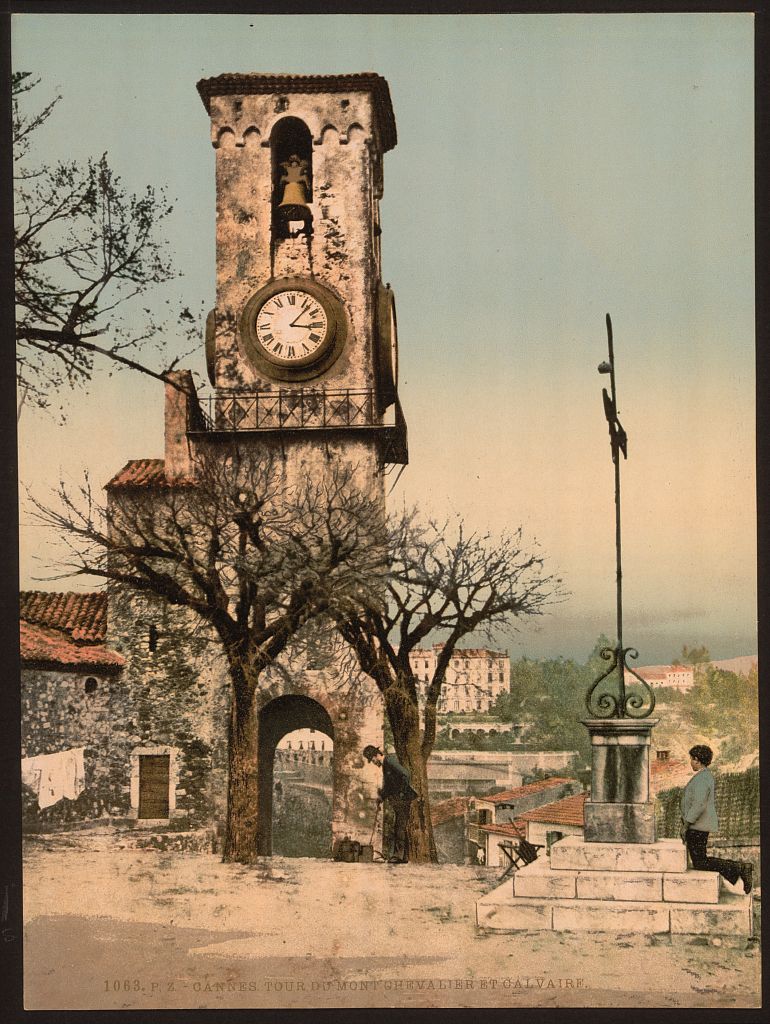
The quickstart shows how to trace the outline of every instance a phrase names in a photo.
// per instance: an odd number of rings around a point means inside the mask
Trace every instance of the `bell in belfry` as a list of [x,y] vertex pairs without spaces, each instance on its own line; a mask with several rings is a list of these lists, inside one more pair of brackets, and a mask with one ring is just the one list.
[[[284,186],[282,198],[276,212],[277,218],[288,235],[310,234],[312,230],[312,212],[307,204],[309,188],[308,162],[293,153],[288,159],[280,164],[283,172],[279,183]],[[302,226],[292,231],[292,226],[298,223]]]

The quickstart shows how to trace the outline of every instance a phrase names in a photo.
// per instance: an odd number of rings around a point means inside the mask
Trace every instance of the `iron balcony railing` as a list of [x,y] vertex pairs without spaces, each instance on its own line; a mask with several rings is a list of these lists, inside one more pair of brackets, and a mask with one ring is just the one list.
[[378,405],[376,392],[372,389],[344,389],[332,390],[299,388],[257,392],[221,391],[213,396],[198,396],[197,407],[191,412],[190,427],[191,432],[222,433],[260,431],[328,430],[358,428],[374,430],[383,442],[386,462],[403,464],[407,463],[406,424],[398,401],[383,415]]
[[265,430],[369,426],[380,425],[376,415],[375,394],[372,389],[362,390],[345,389],[332,391],[297,389],[277,389],[279,390],[250,393],[232,392],[202,399],[201,404],[207,428],[211,430]]

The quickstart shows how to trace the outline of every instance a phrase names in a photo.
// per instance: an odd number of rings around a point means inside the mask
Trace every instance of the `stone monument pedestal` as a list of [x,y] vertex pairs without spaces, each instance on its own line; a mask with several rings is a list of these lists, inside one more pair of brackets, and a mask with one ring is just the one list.
[[585,805],[584,836],[586,842],[621,843],[655,843],[655,818],[654,803],[650,797],[650,734],[658,719],[609,718],[583,720],[590,734],[592,749],[591,795]]
[[512,883],[509,879],[477,902],[477,926],[499,932],[542,929],[560,931],[572,931],[729,936],[744,940],[752,935],[752,897],[725,885],[716,872],[688,870],[686,849],[680,839],[665,839],[652,843],[626,844],[587,842],[578,836],[568,836],[552,845],[550,859],[542,856],[514,874]]

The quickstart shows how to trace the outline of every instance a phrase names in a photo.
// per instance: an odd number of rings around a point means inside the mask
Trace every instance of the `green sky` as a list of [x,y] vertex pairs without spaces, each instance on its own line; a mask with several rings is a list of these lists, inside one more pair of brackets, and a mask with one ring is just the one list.
[[[130,188],[162,183],[177,200],[170,231],[185,299],[195,308],[211,308],[214,294],[214,157],[196,80],[225,72],[381,73],[390,84],[400,143],[385,160],[383,265],[398,302],[402,403],[409,423],[410,462],[390,500],[420,501],[437,514],[460,512],[478,529],[523,525],[563,575],[572,597],[537,625],[497,639],[514,654],[586,656],[599,632],[614,630],[614,542],[611,464],[596,366],[606,355],[604,314],[614,317],[620,414],[630,438],[629,461],[623,465],[626,639],[640,650],[640,664],[669,659],[684,643],[705,642],[717,658],[756,651],[753,238],[753,19],[745,14],[642,15],[289,16],[19,15],[13,21],[13,65],[42,76],[44,91],[64,97],[38,138],[41,154],[52,160],[107,153]],[[162,387],[120,372],[73,398],[66,427],[25,409],[20,425],[20,474],[34,494],[87,468],[102,483],[130,458],[162,455]],[[22,586],[42,586],[52,541],[22,513]],[[202,350],[187,363],[204,375]]]

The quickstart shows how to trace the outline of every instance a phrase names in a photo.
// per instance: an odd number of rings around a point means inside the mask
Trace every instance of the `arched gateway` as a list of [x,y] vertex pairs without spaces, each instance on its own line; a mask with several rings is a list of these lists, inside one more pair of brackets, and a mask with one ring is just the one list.
[[273,797],[274,789],[274,762],[277,745],[285,735],[299,729],[313,729],[334,739],[334,728],[330,715],[320,702],[303,695],[286,695],[275,698],[259,710],[258,731],[259,812],[258,819],[258,852],[262,855],[270,855],[272,851]]

